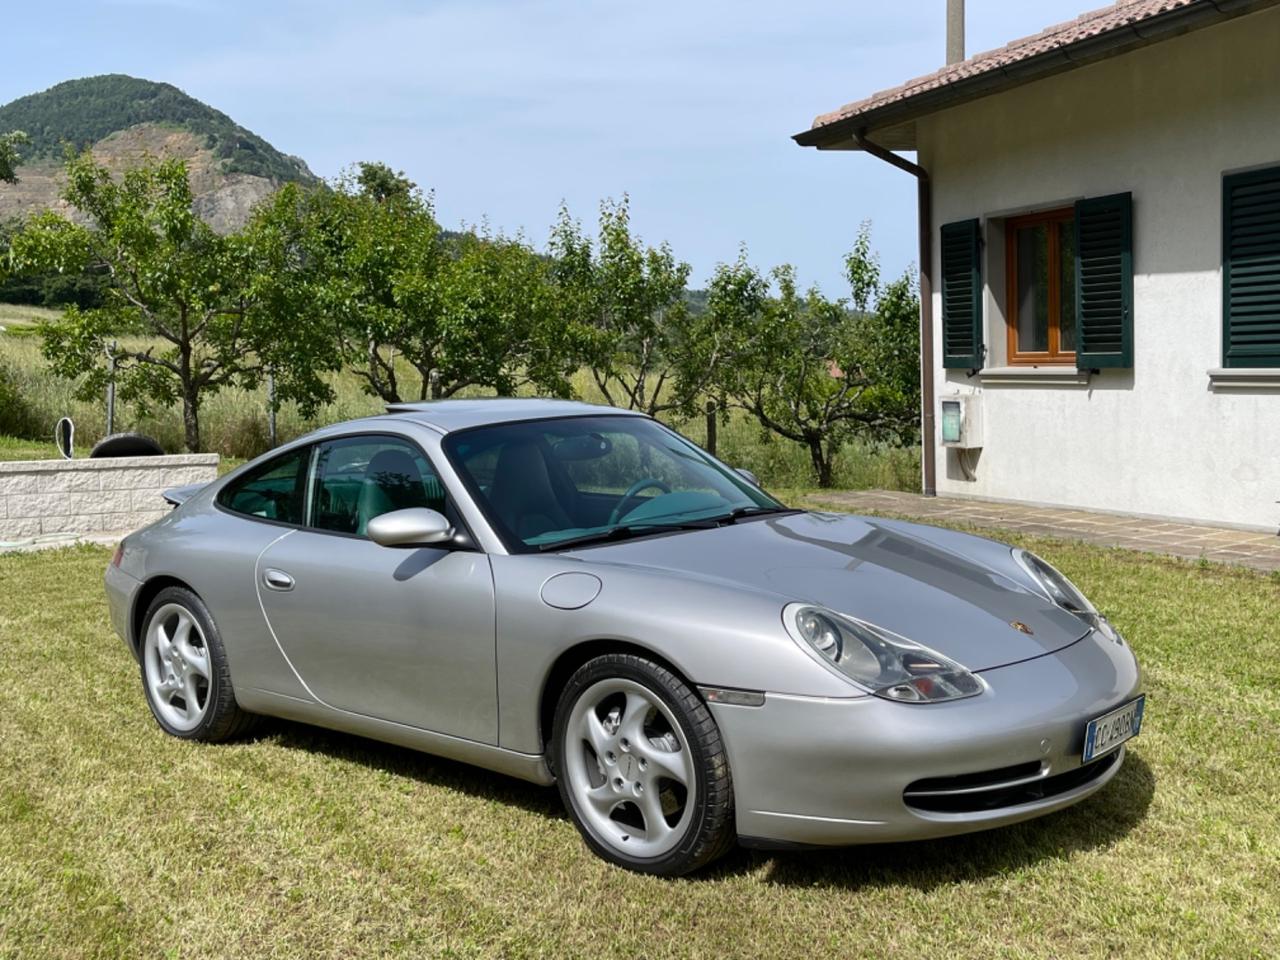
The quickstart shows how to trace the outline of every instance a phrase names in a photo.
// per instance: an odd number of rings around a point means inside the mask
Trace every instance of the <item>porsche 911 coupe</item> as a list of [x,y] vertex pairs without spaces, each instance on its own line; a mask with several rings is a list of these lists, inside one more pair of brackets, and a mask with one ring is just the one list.
[[770,847],[840,845],[929,838],[1015,823],[1077,804],[1113,779],[1144,716],[1140,670],[1126,641],[1066,577],[1037,556],[987,539],[909,522],[788,509],[754,482],[649,417],[605,407],[559,401],[492,399],[392,405],[386,414],[331,426],[282,446],[203,488],[172,491],[173,512],[122,541],[105,575],[112,623],[138,661],[145,698],[161,729],[176,737],[214,742],[242,734],[262,714],[317,724],[445,756],[557,788],[572,819],[594,852],[626,868],[668,876],[697,870],[737,843]]

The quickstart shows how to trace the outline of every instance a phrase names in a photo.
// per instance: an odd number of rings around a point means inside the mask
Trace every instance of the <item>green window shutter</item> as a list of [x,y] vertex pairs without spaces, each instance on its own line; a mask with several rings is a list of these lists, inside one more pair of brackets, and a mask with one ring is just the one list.
[[1280,167],[1223,177],[1223,367],[1280,367]]
[[980,256],[980,227],[977,218],[944,225],[941,229],[941,249],[942,351],[944,368],[977,369],[983,366],[982,291]]
[[1076,257],[1075,276],[1077,368],[1084,369],[1109,367],[1128,368],[1133,367],[1133,275],[1131,194],[1124,193],[1104,197],[1083,199],[1075,204]]

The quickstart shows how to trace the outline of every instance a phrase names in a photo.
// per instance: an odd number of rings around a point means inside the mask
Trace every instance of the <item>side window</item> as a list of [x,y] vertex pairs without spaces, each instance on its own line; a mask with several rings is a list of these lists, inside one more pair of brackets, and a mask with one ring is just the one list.
[[370,519],[385,513],[405,508],[426,507],[444,513],[446,509],[444,489],[436,473],[424,456],[412,443],[392,437],[364,436],[330,441],[319,446],[311,481],[311,526],[318,529],[364,536]]
[[248,516],[301,525],[303,521],[306,465],[312,448],[304,447],[267,462],[228,485],[218,494],[218,503],[230,511]]

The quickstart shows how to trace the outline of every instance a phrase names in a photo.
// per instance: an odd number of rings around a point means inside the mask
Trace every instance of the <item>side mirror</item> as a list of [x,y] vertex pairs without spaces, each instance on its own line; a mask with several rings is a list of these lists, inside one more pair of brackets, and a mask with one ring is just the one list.
[[760,482],[755,474],[751,471],[747,469],[738,467],[740,468],[734,468],[737,473],[744,478],[754,486],[761,488]]
[[436,545],[451,540],[455,532],[446,517],[437,511],[426,508],[408,508],[384,513],[370,520],[367,525],[367,532],[370,539],[381,546],[406,548]]

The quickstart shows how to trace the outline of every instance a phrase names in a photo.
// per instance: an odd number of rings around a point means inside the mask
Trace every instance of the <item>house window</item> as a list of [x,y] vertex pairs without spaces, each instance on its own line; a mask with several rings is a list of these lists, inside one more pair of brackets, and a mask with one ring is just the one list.
[[1008,360],[1011,364],[1074,364],[1076,360],[1076,253],[1075,210],[1071,207],[1012,218],[1006,221]]
[[1223,182],[1223,271],[1224,294],[1223,365],[1229,368],[1280,367],[1280,166],[1268,169],[1226,176]]

